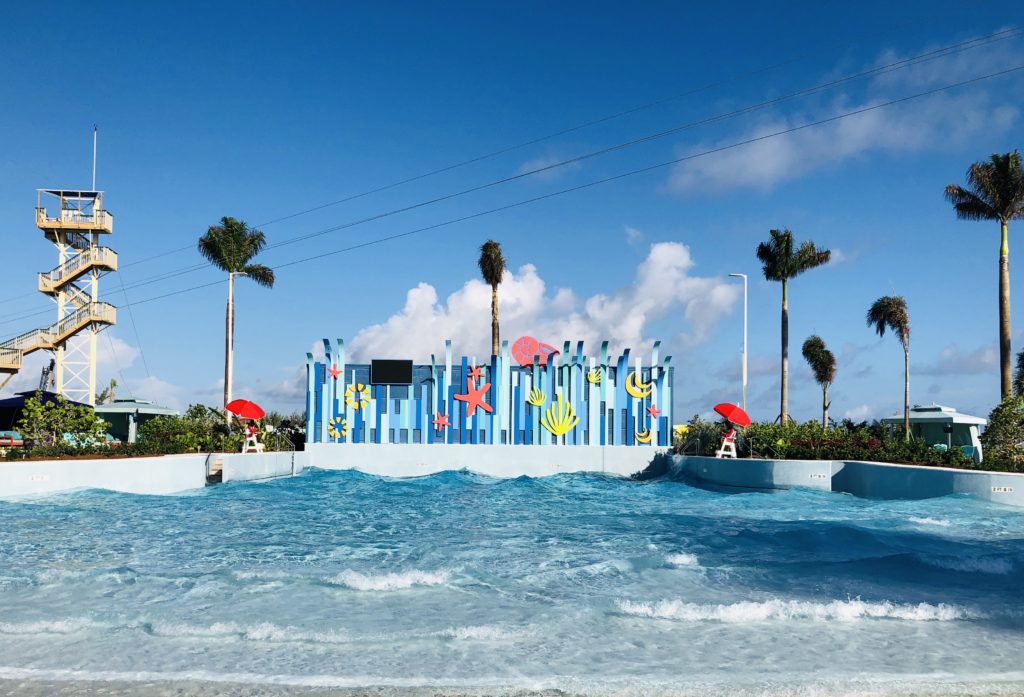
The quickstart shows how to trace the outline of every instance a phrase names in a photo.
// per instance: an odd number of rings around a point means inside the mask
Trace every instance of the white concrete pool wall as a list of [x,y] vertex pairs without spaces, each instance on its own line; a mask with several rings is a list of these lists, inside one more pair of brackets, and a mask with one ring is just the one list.
[[213,456],[220,458],[223,464],[222,475],[222,482],[235,481],[254,481],[277,478],[299,474],[306,468],[309,454],[305,452],[283,451],[282,452],[221,454]]
[[525,476],[538,477],[562,473],[591,472],[628,476],[646,468],[658,453],[666,453],[665,449],[629,446],[581,446],[541,445],[519,446],[471,444],[356,444],[306,443],[306,452],[309,456],[307,466],[331,470],[356,470],[375,475],[399,477],[422,476],[445,471],[466,469],[480,474],[501,478]]
[[720,486],[757,489],[784,489],[798,487],[852,494],[859,497],[886,499],[921,499],[957,494],[967,494],[990,501],[1024,507],[1024,474],[857,461],[723,459],[693,456],[673,456],[671,468],[675,473],[699,482]]
[[131,458],[104,458],[83,460],[17,461],[0,463],[0,496],[7,497],[44,494],[79,489],[93,488],[140,494],[172,494],[202,487],[206,484],[206,453],[157,457]]

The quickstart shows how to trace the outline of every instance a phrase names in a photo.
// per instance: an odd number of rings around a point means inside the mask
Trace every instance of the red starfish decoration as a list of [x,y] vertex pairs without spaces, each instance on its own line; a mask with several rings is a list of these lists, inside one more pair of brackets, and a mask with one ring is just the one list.
[[475,381],[483,378],[483,371],[481,366],[473,366],[472,370],[468,373],[468,377]]
[[467,378],[467,394],[455,394],[454,399],[468,403],[466,417],[472,417],[477,405],[489,413],[493,412],[492,406],[483,401],[484,394],[490,389],[491,383],[485,383],[480,389],[474,389],[472,378]]
[[439,431],[446,427],[450,427],[450,423],[448,415],[444,415],[438,411],[433,421],[433,424],[436,430]]
[[328,368],[328,373],[333,379],[338,379],[341,374],[341,372],[335,363],[329,370]]
[[662,412],[662,410],[659,410],[653,403],[647,408],[647,412],[650,417],[656,420]]

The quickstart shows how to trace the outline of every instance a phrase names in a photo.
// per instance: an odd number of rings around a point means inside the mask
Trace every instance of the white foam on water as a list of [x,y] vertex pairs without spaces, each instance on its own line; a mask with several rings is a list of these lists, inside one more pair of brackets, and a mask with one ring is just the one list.
[[448,639],[459,640],[477,640],[486,641],[505,640],[514,639],[520,637],[521,633],[512,632],[503,628],[492,625],[450,627],[435,634],[435,636]]
[[350,570],[345,570],[327,581],[331,584],[337,585],[360,591],[391,591],[407,589],[416,586],[435,586],[447,583],[451,575],[449,571],[444,570],[433,572],[414,570],[378,575],[369,575]]
[[963,557],[920,555],[917,557],[925,564],[939,568],[955,571],[971,573],[979,573],[997,575],[1005,575],[1012,572],[1014,566],[1012,561],[1004,557],[989,556],[985,557]]
[[949,527],[952,523],[948,520],[929,517],[921,517],[911,516],[908,521],[921,525],[929,525],[945,527]]
[[669,554],[665,556],[665,562],[673,566],[699,566],[699,561],[696,555],[685,553],[676,553],[674,554]]
[[347,643],[352,640],[346,633],[332,631],[316,632],[289,626],[284,627],[267,622],[250,625],[242,625],[231,622],[218,622],[207,626],[168,622],[155,622],[148,625],[154,635],[167,637],[190,638],[231,638],[248,641],[275,643]]
[[0,634],[21,635],[52,634],[68,634],[106,626],[84,618],[69,618],[71,619],[34,621],[17,623],[7,622],[0,622]]
[[621,612],[632,616],[693,622],[747,623],[757,622],[802,620],[843,622],[870,619],[888,619],[914,621],[945,621],[981,619],[986,615],[961,607],[944,604],[896,604],[888,601],[872,602],[857,600],[818,602],[773,599],[761,602],[741,602],[730,604],[702,604],[688,603],[678,600],[664,600],[652,603],[644,602],[622,601],[618,603]]

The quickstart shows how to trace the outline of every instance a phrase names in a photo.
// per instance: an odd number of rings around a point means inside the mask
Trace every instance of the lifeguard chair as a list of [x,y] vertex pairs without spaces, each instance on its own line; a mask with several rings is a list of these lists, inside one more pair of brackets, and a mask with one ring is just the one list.
[[735,459],[737,456],[735,445],[736,436],[736,432],[734,428],[731,428],[723,437],[721,445],[715,455],[716,458],[731,458]]

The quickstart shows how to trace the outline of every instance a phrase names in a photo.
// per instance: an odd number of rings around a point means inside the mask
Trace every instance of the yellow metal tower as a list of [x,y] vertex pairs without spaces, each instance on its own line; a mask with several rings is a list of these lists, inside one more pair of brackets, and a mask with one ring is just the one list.
[[[56,391],[70,400],[94,405],[96,390],[97,334],[105,327],[116,323],[116,307],[99,301],[99,277],[117,269],[117,255],[112,249],[100,245],[101,235],[112,233],[113,216],[103,208],[103,192],[41,189],[37,196],[36,225],[58,251],[58,265],[50,271],[38,274],[38,290],[54,300],[57,310],[57,322],[48,328],[33,330],[0,344],[0,373],[12,374],[20,370],[23,355],[39,350],[52,350],[55,358]],[[52,215],[43,204],[57,205]]]

